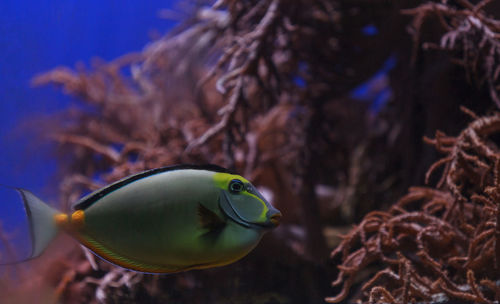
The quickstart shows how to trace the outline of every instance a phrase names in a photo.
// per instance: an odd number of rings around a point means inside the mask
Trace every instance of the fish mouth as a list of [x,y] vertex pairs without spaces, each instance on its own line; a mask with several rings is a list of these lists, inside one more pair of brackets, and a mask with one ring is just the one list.
[[[219,205],[224,214],[238,224],[247,228],[252,228],[269,229],[273,228],[277,226],[276,221],[276,219],[271,218],[269,222],[262,223],[258,222],[249,221],[243,216],[232,206],[229,195],[223,190],[221,190],[221,194],[219,200]],[[277,220],[279,221],[279,217]],[[281,213],[280,216],[281,218]]]
[[282,216],[281,212],[278,211],[278,212],[272,215],[271,214],[270,221],[274,226],[275,227],[279,226]]

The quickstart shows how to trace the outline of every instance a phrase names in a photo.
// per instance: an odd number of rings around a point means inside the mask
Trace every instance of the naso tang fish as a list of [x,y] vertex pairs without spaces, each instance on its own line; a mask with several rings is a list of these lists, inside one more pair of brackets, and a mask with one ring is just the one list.
[[214,165],[204,166],[181,165],[154,169],[130,176],[94,192],[83,198],[74,205],[74,211],[70,214],[60,212],[47,205],[27,190],[17,189],[21,194],[30,223],[32,242],[32,253],[30,258],[39,256],[61,229],[68,233],[97,255],[110,262],[125,268],[146,273],[169,273],[220,266],[234,262],[245,256],[258,244],[264,233],[277,226],[282,214],[267,202],[251,183],[241,176],[232,174],[223,168]]

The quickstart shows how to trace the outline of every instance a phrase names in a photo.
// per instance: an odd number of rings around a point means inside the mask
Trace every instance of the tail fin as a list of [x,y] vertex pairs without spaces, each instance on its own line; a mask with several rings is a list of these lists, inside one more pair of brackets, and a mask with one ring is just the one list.
[[45,249],[56,235],[59,230],[54,221],[54,215],[59,212],[42,201],[29,191],[24,189],[16,188],[16,189],[20,194],[22,198],[30,227],[29,227],[31,236],[32,248],[31,256],[27,257],[30,259],[39,256]]

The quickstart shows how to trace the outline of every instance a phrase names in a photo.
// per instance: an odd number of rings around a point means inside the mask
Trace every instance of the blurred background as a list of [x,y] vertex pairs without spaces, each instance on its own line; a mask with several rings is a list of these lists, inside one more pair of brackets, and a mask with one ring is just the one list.
[[31,133],[37,131],[29,124],[39,120],[40,116],[52,114],[68,107],[74,99],[53,88],[43,87],[35,88],[31,85],[33,77],[57,66],[75,66],[77,62],[88,63],[94,58],[110,60],[129,52],[139,51],[153,38],[163,34],[175,25],[177,21],[160,18],[161,9],[173,8],[175,1],[155,0],[140,4],[136,1],[53,1],[46,3],[39,1],[29,1],[21,2],[8,0],[0,2],[0,53],[2,60],[0,67],[1,82],[0,87],[1,100],[0,107],[0,129],[1,139],[0,164],[1,168],[0,183],[32,189],[35,193],[45,193],[54,196],[54,187],[48,187],[50,182],[55,176],[57,162],[50,152],[47,141]]
[[[7,0],[0,3],[0,98],[0,170],[0,184],[28,189],[55,204],[58,200],[57,192],[61,177],[57,175],[57,157],[54,153],[55,144],[47,132],[39,127],[43,119],[76,105],[75,99],[53,88],[47,87],[33,88],[32,78],[57,66],[74,66],[78,63],[87,63],[97,58],[109,60],[129,52],[141,50],[144,45],[172,28],[178,21],[161,18],[161,10],[172,8],[176,1],[155,0],[142,3],[135,1],[52,1],[48,3],[36,0],[23,2]],[[25,220],[24,212],[19,204],[1,203],[0,214],[10,214],[1,218],[5,229],[20,229],[19,221]],[[17,195],[8,189],[0,189],[4,201],[18,201]],[[21,236],[27,231],[22,229]],[[27,238],[19,238],[25,242]]]

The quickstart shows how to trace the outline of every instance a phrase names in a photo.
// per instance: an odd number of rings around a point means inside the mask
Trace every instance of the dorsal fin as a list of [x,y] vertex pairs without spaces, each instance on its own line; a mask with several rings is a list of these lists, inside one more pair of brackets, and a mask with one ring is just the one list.
[[186,164],[176,165],[163,167],[152,169],[138,173],[117,181],[86,196],[73,205],[73,210],[84,210],[103,197],[108,194],[126,185],[143,178],[157,174],[166,172],[171,171],[191,169],[196,170],[204,170],[216,172],[231,173],[228,169],[221,167],[217,165],[209,164],[204,165]]

